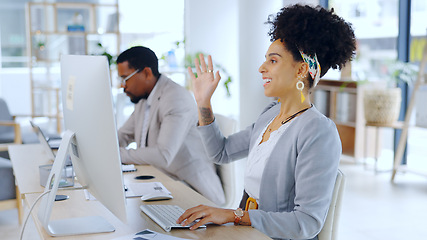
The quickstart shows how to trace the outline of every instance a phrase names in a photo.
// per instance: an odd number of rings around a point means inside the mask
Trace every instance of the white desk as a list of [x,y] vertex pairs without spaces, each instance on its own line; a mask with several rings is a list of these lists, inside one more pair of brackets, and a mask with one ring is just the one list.
[[[214,205],[214,204],[181,182],[173,180],[163,173],[152,166],[137,166],[138,172],[124,173],[124,178],[125,184],[134,181],[134,176],[143,174],[156,176],[154,179],[142,181],[160,181],[171,192],[175,199],[169,200],[144,203],[138,198],[127,198],[127,223],[123,223],[118,219],[101,204],[96,201],[87,201],[82,190],[63,190],[57,193],[69,195],[71,198],[65,201],[56,202],[53,208],[51,219],[57,219],[98,215],[103,217],[112,224],[116,228],[116,232],[62,237],[52,237],[48,235],[41,225],[37,217],[37,205],[31,214],[42,239],[77,239],[81,240],[90,239],[112,239],[130,235],[148,228],[154,231],[179,237],[193,239],[271,239],[254,228],[247,226],[236,226],[229,224],[223,226],[213,225],[208,225],[206,229],[202,229],[191,231],[186,229],[176,230],[167,233],[143,213],[139,209],[140,204],[169,204],[178,205],[185,209],[201,204]],[[45,189],[39,185],[38,170],[38,166],[47,163],[43,158],[43,153],[40,145],[20,145],[9,148],[10,155],[14,169],[17,184],[20,189],[22,184],[21,196],[23,196],[24,202],[27,206],[31,206],[43,190]]]

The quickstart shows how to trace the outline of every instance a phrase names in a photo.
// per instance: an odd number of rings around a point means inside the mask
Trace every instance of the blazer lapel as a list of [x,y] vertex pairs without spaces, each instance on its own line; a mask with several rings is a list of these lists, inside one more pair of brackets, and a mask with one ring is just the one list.
[[[146,147],[148,143],[148,135],[150,130],[150,126],[151,126],[159,107],[159,101],[160,101],[163,90],[166,83],[165,79],[164,79],[163,75],[161,75],[156,84],[156,89],[153,96],[152,95],[151,103],[150,107],[149,114],[147,133],[145,137],[146,139]],[[144,110],[145,112],[145,107]]]

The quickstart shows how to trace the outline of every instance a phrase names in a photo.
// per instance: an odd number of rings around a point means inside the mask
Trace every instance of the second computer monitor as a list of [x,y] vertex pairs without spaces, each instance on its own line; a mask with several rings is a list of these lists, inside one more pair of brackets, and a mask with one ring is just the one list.
[[[126,223],[126,214],[125,197],[116,125],[113,109],[110,72],[106,56],[62,55],[61,60],[61,80],[62,100],[65,128],[65,134],[54,163],[46,190],[55,192],[57,188],[56,178],[59,174],[61,167],[65,162],[67,151],[71,157],[77,179],[94,197],[122,221]],[[41,204],[45,210],[39,211],[39,216],[46,230],[52,235],[57,236],[89,233],[99,231],[90,228],[96,224],[92,223],[99,220],[88,219],[80,220],[66,219],[62,221],[49,221],[53,196],[49,195]],[[80,226],[70,231],[69,221]],[[88,221],[88,224],[80,224],[84,221]],[[107,232],[115,229],[107,228]],[[66,211],[74,211],[72,208]],[[85,227],[89,228],[82,231]]]
[[107,58],[103,56],[64,55],[61,59],[61,73],[63,108],[65,128],[74,132],[77,145],[78,155],[70,153],[76,174],[80,183],[87,188],[92,195],[118,217],[123,220],[126,220],[125,202],[122,171],[115,118],[113,110],[113,103],[111,85],[110,72]]

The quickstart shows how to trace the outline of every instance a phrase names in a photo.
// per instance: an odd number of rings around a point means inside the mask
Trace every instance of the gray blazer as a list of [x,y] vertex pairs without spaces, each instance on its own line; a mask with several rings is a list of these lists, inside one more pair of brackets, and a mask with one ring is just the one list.
[[[331,199],[341,154],[341,142],[334,122],[323,115],[314,106],[293,120],[279,140],[267,161],[262,178],[258,210],[248,210],[252,226],[273,238],[280,239],[316,239],[325,221]],[[227,163],[246,156],[254,145],[257,138],[268,122],[280,112],[280,103],[274,102],[263,112],[255,123],[244,130],[228,137],[224,138],[215,123],[198,128],[203,138],[205,147],[210,158],[217,163]]]
[[[185,181],[202,194],[209,199],[219,204],[223,203],[225,199],[221,183],[214,167],[213,163],[208,160],[202,144],[200,136],[196,130],[197,120],[197,108],[193,97],[187,90],[162,74],[156,84],[156,90],[154,93],[149,115],[148,130],[146,138],[146,147],[142,148],[139,146],[141,138],[146,99],[142,99],[135,105],[135,109],[130,117],[118,131],[118,135],[121,159],[123,163],[148,164],[155,166],[172,177]],[[137,142],[137,149],[124,149],[131,142]]]

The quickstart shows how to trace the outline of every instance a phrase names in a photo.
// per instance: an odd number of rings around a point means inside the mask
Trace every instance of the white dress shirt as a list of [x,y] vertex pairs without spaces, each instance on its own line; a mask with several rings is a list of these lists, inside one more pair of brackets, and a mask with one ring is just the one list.
[[142,132],[141,137],[140,146],[141,148],[145,148],[146,146],[146,142],[148,126],[150,115],[149,117],[151,105],[156,88],[157,84],[156,84],[149,95],[146,102],[145,103],[146,106],[145,107],[144,115]]
[[[255,144],[251,151],[249,153],[245,171],[244,184],[244,188],[248,195],[253,198],[258,202],[260,193],[260,185],[266,162],[270,155],[278,140],[288,127],[292,121],[290,121],[280,126],[278,130],[271,132],[270,136],[268,140],[259,144]],[[257,143],[261,143],[262,138],[268,127],[274,119],[273,117],[270,121],[260,133],[259,137],[257,139]]]

